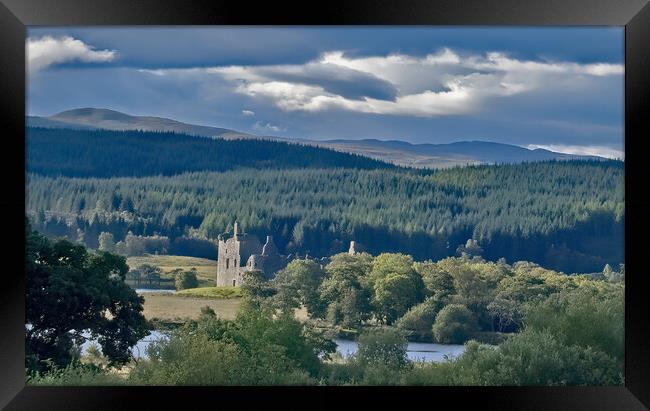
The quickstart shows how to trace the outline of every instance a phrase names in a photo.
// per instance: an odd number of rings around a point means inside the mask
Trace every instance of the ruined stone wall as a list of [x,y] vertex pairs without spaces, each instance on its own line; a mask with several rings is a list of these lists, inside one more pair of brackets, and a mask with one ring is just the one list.
[[240,241],[231,238],[225,241],[221,240],[219,242],[217,269],[217,286],[231,286],[238,285],[239,270],[240,262],[240,255],[239,251],[240,247]]

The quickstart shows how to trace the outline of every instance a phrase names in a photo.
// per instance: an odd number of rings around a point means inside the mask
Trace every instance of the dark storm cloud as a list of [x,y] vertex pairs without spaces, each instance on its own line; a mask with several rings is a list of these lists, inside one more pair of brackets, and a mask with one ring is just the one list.
[[[76,107],[106,107],[134,114],[170,117],[182,121],[231,128],[243,131],[306,138],[373,138],[440,143],[461,140],[488,140],[522,145],[579,147],[623,150],[623,31],[619,28],[427,28],[420,27],[358,28],[135,27],[127,28],[55,28],[29,28],[28,38],[40,41],[40,60],[30,59],[33,69],[28,78],[28,113],[46,115]],[[42,42],[44,35],[58,40],[54,43]]]

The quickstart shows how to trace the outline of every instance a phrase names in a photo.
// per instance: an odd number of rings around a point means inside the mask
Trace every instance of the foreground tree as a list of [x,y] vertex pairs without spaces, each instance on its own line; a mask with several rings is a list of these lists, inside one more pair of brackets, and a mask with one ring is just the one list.
[[396,329],[387,327],[371,329],[360,335],[358,342],[358,347],[357,358],[360,363],[366,365],[377,365],[382,364],[394,368],[401,368],[408,364],[407,351],[407,347],[408,343],[404,336]]
[[31,229],[26,220],[26,246],[25,263],[26,285],[26,366],[29,372],[49,370],[53,367],[65,367],[75,360],[75,352],[86,339],[84,332],[97,339],[103,353],[109,359],[109,365],[122,365],[131,358],[130,349],[139,340],[148,334],[151,327],[142,314],[144,299],[124,282],[128,267],[123,257],[105,252],[90,253],[82,246],[63,240],[52,242]]
[[170,338],[152,343],[148,349],[148,359],[139,362],[129,377],[132,384],[159,385],[297,385],[314,384],[322,366],[318,355],[333,353],[336,345],[323,337],[321,333],[306,326],[288,314],[277,314],[273,308],[254,305],[249,298],[245,298],[235,320],[222,320],[212,310],[203,309],[197,321],[190,321],[170,334]]
[[399,375],[411,365],[407,357],[407,350],[408,342],[401,332],[393,328],[377,328],[366,331],[359,337],[358,344],[358,351],[356,357],[356,362],[362,369],[361,385],[391,385],[398,384],[401,378]]

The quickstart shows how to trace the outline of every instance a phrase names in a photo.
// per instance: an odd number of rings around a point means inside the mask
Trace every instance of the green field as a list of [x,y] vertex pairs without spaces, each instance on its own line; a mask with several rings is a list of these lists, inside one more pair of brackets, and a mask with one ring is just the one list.
[[238,311],[241,301],[239,298],[224,299],[189,297],[180,297],[176,295],[148,293],[143,297],[145,298],[144,309],[144,315],[149,320],[156,320],[170,322],[183,322],[189,319],[194,319],[198,318],[202,307],[208,306],[214,310],[221,318],[228,319],[233,319]]
[[225,299],[242,298],[242,292],[240,287],[200,287],[197,288],[182,290],[176,293],[177,296],[186,297],[194,297],[216,299]]
[[185,270],[189,270],[196,267],[197,273],[197,277],[199,281],[199,286],[204,287],[210,287],[216,285],[216,273],[217,261],[208,259],[184,256],[166,255],[155,255],[145,254],[144,256],[128,257],[127,262],[130,268],[135,268],[143,264],[150,264],[161,268],[163,272],[162,279],[171,278],[170,272],[175,269],[179,268]]
[[[223,319],[234,319],[241,304],[241,299],[234,294],[242,295],[239,287],[206,287],[181,291],[176,294],[148,293],[143,295],[145,299],[144,306],[144,315],[149,320],[180,323],[192,319],[197,319],[202,307],[209,306]],[[308,314],[306,308],[302,307],[294,311],[296,318],[303,321],[307,320]],[[230,296],[226,297],[218,297],[219,293]],[[189,292],[199,290],[194,295]],[[210,288],[216,291],[209,290]]]

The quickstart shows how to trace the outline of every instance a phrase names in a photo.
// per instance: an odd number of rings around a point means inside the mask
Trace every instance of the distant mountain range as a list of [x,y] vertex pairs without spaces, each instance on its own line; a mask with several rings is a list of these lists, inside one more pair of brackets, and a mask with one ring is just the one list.
[[222,128],[189,124],[165,118],[149,116],[134,116],[108,109],[86,108],[80,108],[62,112],[48,117],[28,116],[28,126],[51,128],[94,129],[124,130],[167,131],[207,137],[232,139],[251,138],[258,138],[253,135]]
[[221,128],[189,124],[166,118],[146,116],[133,116],[109,109],[87,108],[80,108],[62,112],[49,117],[27,116],[27,126],[51,128],[92,129],[161,131],[169,131],[212,138],[235,139],[260,139],[293,142],[330,148],[344,152],[358,154],[403,166],[423,168],[443,168],[456,165],[506,163],[514,163],[549,160],[591,159],[604,160],[602,157],[565,154],[542,149],[529,149],[514,145],[482,141],[464,141],[445,144],[412,144],[405,141],[368,139],[358,140],[330,140],[320,141],[305,139],[293,139],[269,136],[262,136]]

